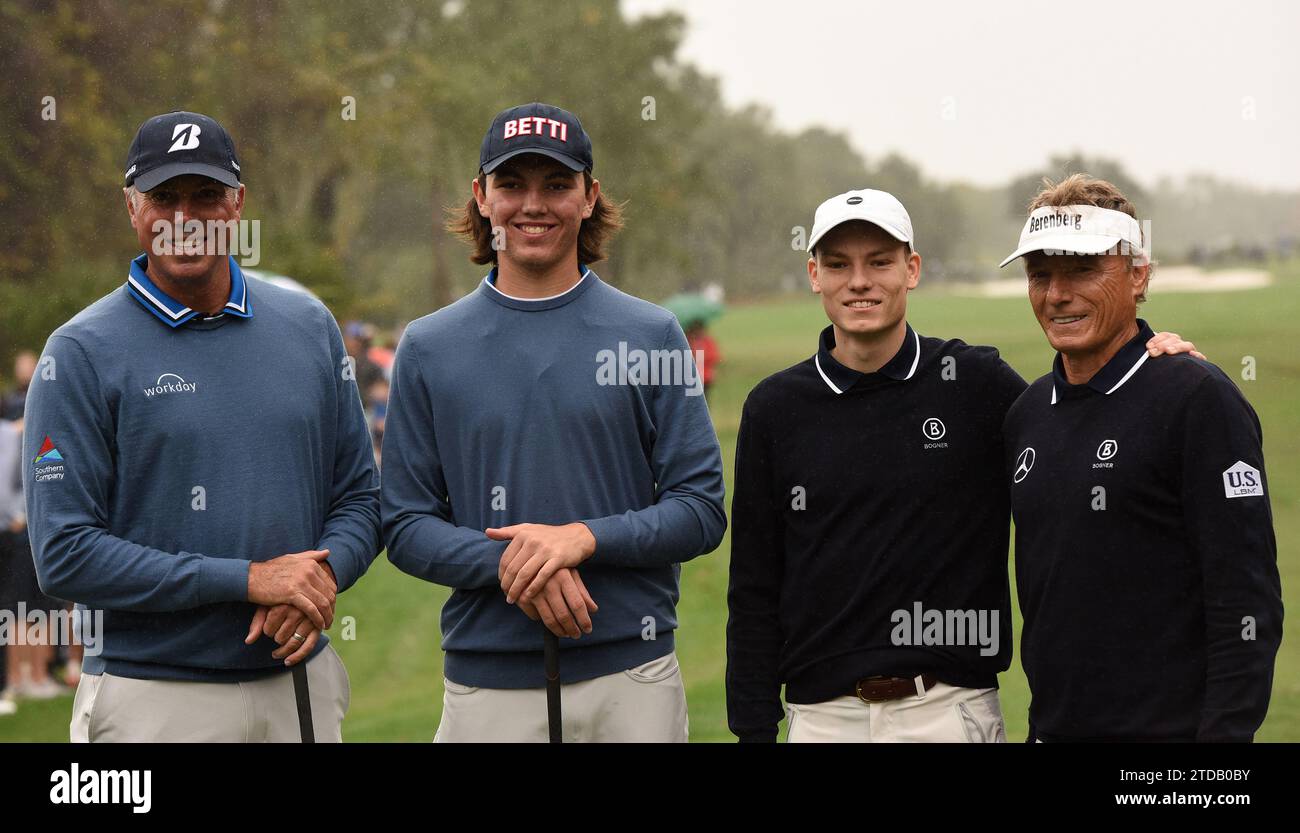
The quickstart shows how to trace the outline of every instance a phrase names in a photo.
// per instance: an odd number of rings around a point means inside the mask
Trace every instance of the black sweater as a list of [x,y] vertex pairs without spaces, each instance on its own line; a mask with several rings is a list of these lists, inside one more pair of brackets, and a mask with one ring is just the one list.
[[1213,364],[1184,355],[1144,359],[1150,329],[1139,320],[1140,333],[1085,385],[1069,385],[1058,358],[1054,372],[1036,380],[1010,410],[1004,430],[1015,520],[1017,586],[1023,615],[1022,660],[1032,691],[1031,725],[1042,740],[1250,740],[1266,714],[1283,615],[1259,419],[1232,381]]
[[[817,355],[760,382],[745,402],[737,447],[729,594],[727,699],[730,730],[743,740],[774,740],[782,714],[781,683],[790,702],[817,703],[851,692],[856,679],[878,674],[902,676],[931,673],[951,685],[992,688],[1011,658],[1011,625],[1007,562],[1010,510],[1001,434],[1002,419],[1026,383],[990,348],[918,336],[909,328],[900,353],[877,373],[862,374],[841,365],[830,356],[834,335],[826,328]],[[899,645],[894,611],[914,611],[917,602],[926,610],[996,613],[996,651],[986,656],[968,633],[965,644]]]

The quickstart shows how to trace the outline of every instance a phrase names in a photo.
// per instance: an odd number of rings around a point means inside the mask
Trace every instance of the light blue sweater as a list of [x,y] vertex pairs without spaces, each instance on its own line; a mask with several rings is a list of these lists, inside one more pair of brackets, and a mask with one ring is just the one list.
[[243,276],[232,258],[232,295],[224,315],[207,321],[166,296],[145,277],[143,256],[132,263],[132,281],[96,302],[51,334],[29,393],[24,442],[24,477],[31,542],[41,587],[47,594],[105,611],[101,654],[85,659],[84,671],[142,678],[238,681],[286,671],[269,637],[247,647],[243,641],[256,607],[246,601],[249,563],[309,549],[326,549],[341,592],[360,578],[379,550],[378,485],[369,435],[338,327],[324,306],[308,296]]
[[441,613],[446,677],[460,684],[498,688],[542,687],[543,628],[506,600],[498,581],[498,564],[507,543],[487,539],[484,529],[528,522],[550,524],[584,521],[596,538],[596,552],[578,570],[600,609],[593,617],[594,632],[578,640],[562,639],[561,680],[571,683],[628,669],[672,651],[680,563],[717,548],[726,528],[720,450],[682,330],[670,312],[619,291],[586,269],[582,280],[568,292],[545,300],[522,300],[502,295],[487,278],[477,291],[409,326],[398,349],[383,448],[382,516],[389,560],[409,574],[456,589]]

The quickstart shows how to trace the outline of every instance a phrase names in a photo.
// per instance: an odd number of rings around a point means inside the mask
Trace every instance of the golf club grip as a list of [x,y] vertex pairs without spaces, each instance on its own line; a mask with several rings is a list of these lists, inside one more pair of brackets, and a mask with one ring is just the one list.
[[544,665],[547,684],[547,702],[549,733],[550,743],[562,743],[562,720],[558,637],[548,629],[544,631]]
[[302,662],[292,667],[292,676],[302,743],[315,743],[312,717],[309,687],[306,663]]

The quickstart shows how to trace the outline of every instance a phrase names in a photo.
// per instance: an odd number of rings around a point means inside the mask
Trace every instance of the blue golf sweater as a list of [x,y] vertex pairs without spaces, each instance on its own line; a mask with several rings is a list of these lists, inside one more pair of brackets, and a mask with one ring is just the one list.
[[574,682],[621,671],[672,652],[680,563],[717,548],[726,527],[720,451],[685,337],[672,313],[613,288],[588,269],[575,287],[549,299],[525,300],[505,296],[494,287],[495,269],[474,293],[409,325],[398,348],[383,448],[382,516],[389,560],[407,573],[454,589],[441,616],[446,677],[459,684],[495,688],[543,687],[543,627],[504,599],[497,570],[507,543],[486,538],[484,529],[526,522],[559,525],[582,520],[595,536],[596,551],[578,570],[598,606],[591,635],[561,641],[561,681]]
[[246,601],[250,563],[310,549],[326,549],[341,592],[357,581],[377,554],[379,545],[378,482],[362,407],[338,327],[325,306],[308,296],[244,276],[231,258],[231,297],[220,317],[208,318],[171,299],[147,278],[143,255],[132,263],[128,283],[88,307],[50,335],[29,395],[25,428],[24,477],[32,547],[41,586],[50,595],[104,611],[101,654],[86,653],[84,671],[150,679],[242,681],[286,670],[269,637],[248,646],[243,642],[256,606]]

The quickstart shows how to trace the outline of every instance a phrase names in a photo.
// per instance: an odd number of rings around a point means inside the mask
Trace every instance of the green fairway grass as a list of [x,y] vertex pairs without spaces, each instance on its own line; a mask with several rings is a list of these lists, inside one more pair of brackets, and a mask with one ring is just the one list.
[[[1179,331],[1235,379],[1256,409],[1264,427],[1265,449],[1289,634],[1299,608],[1300,555],[1295,544],[1300,533],[1300,440],[1295,431],[1300,410],[1300,351],[1295,344],[1300,322],[1300,262],[1275,267],[1276,283],[1265,289],[1211,294],[1161,294],[1158,268],[1141,314],[1157,330]],[[351,706],[342,730],[351,741],[431,741],[437,726],[442,698],[438,613],[447,591],[398,572],[382,555],[358,585],[339,598],[332,637],[348,668],[352,684]],[[736,436],[744,397],[761,378],[811,356],[825,320],[818,298],[804,295],[732,307],[712,328],[725,358],[708,400],[723,451],[729,507]],[[683,565],[677,646],[687,688],[691,738],[697,741],[733,741],[726,727],[724,685],[728,536],[718,551]],[[920,334],[992,345],[1029,381],[1048,371],[1052,354],[1024,298],[1002,299],[969,298],[939,290],[921,290],[910,299],[909,319]],[[1300,644],[1285,638],[1277,663],[1271,708],[1258,740],[1300,740]],[[18,715],[0,718],[0,740],[66,741],[71,696],[47,703],[21,705]],[[1010,741],[1024,740],[1027,730],[1028,689],[1017,659],[999,682]],[[1257,380],[1242,381],[1242,361],[1248,355],[1256,360]],[[348,616],[353,618],[355,640],[339,638]],[[792,256],[791,271],[803,270],[797,256]],[[851,461],[846,461],[845,477],[852,475]],[[1016,610],[1017,655],[1020,621]]]

